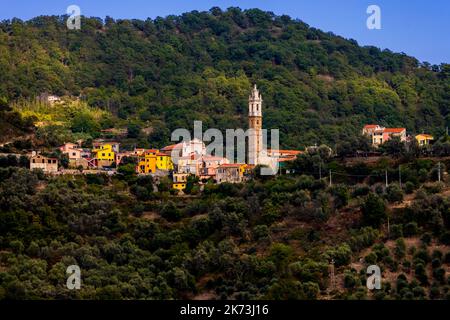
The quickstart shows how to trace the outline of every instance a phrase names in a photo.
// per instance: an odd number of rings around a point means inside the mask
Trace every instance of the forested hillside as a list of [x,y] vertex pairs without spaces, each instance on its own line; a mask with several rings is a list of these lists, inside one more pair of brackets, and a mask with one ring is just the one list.
[[[397,177],[397,163],[385,158],[371,165],[361,163],[346,167],[332,159],[303,155],[293,165],[300,171],[313,171],[311,164],[322,162],[324,169],[340,170],[332,186],[317,174],[257,178],[244,184],[207,183],[201,194],[197,186],[190,188],[189,196],[180,197],[172,195],[170,179],[166,178],[156,181],[150,176],[137,176],[133,170],[112,176],[91,174],[50,176],[18,167],[26,166],[14,157],[0,158],[0,299],[309,299],[450,299],[450,188],[448,182],[438,182],[438,168],[445,170],[450,164],[418,159],[402,165],[402,186],[394,182]],[[382,290],[369,291],[366,287],[367,267],[375,263],[382,269]],[[75,264],[81,268],[82,285],[80,290],[68,290],[66,286],[66,267]],[[335,287],[328,272],[332,258],[335,263]],[[385,169],[391,182],[387,189],[383,182]]]
[[[194,120],[202,120],[205,127],[232,128],[246,126],[246,106],[248,93],[252,83],[258,83],[264,98],[264,127],[281,129],[281,144],[285,147],[299,148],[315,143],[326,143],[331,145],[344,140],[349,141],[360,133],[361,126],[367,122],[375,122],[388,126],[405,126],[411,132],[426,131],[440,136],[450,123],[450,68],[448,64],[437,66],[421,63],[412,57],[372,47],[361,47],[354,41],[315,29],[300,21],[255,9],[242,11],[238,8],[231,8],[225,11],[213,7],[209,12],[193,12],[151,20],[119,20],[82,17],[82,30],[67,30],[64,16],[41,16],[25,22],[17,19],[0,22],[0,94],[11,102],[20,99],[30,99],[44,92],[60,95],[80,95],[90,106],[108,111],[119,121],[131,121],[154,128],[149,141],[157,147],[169,142],[171,130],[178,127],[192,128]],[[113,120],[102,126],[114,126]]]

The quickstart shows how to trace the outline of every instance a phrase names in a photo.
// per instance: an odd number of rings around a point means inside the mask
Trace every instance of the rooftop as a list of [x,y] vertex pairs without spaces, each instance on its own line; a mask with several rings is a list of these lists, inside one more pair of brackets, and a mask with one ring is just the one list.
[[406,128],[386,128],[385,127],[384,132],[389,133],[400,133],[406,130]]

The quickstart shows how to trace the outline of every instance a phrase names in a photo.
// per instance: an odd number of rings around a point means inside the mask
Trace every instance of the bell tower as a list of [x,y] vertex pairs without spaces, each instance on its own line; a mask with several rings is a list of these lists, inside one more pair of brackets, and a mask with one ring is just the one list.
[[257,88],[256,83],[253,88],[249,97],[249,140],[248,163],[256,165],[260,163],[260,154],[262,150],[262,141],[263,143],[262,134],[262,97]]

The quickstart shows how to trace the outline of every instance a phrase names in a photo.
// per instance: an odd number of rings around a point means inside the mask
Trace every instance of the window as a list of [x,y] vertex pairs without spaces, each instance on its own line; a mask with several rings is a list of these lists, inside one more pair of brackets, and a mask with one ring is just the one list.
[[72,153],[72,156],[76,156],[76,153]]
[[105,155],[105,153],[102,153],[103,158]]
[[49,158],[48,161],[49,165],[51,162],[51,160]]
[[33,159],[32,162],[35,163],[35,159]]

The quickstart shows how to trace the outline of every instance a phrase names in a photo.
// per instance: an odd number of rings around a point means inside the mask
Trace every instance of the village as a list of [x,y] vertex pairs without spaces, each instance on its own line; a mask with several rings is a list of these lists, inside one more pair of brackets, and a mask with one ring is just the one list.
[[[248,114],[249,126],[252,130],[248,138],[250,147],[247,153],[246,162],[236,163],[232,160],[225,157],[208,154],[205,143],[198,139],[194,139],[156,149],[135,148],[129,151],[121,151],[119,142],[102,139],[93,140],[92,149],[82,148],[82,141],[68,142],[59,147],[59,152],[68,158],[68,168],[62,168],[57,158],[45,156],[37,152],[33,152],[30,157],[30,169],[40,169],[47,174],[62,174],[95,173],[105,172],[109,174],[115,174],[118,168],[124,161],[134,163],[136,175],[151,175],[157,178],[165,176],[172,177],[172,188],[179,191],[185,190],[189,175],[197,177],[200,184],[210,181],[217,183],[240,183],[250,178],[252,170],[258,165],[275,166],[275,172],[289,173],[288,169],[282,171],[286,164],[296,159],[298,155],[318,147],[308,147],[305,151],[293,150],[265,149],[263,145],[262,136],[262,96],[255,84],[248,99]],[[407,135],[406,128],[386,128],[377,124],[366,124],[362,130],[362,134],[370,138],[372,146],[376,148],[394,137],[398,137],[403,142],[415,138],[419,146],[424,147],[430,145],[434,139],[431,135],[423,133],[417,135],[413,138]]]

